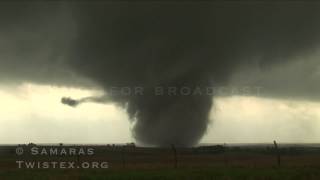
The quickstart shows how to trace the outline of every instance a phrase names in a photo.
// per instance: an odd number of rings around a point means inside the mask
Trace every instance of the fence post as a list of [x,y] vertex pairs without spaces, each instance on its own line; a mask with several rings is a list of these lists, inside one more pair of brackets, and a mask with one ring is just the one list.
[[224,143],[223,148],[223,154],[225,166],[228,166],[228,162],[227,151],[226,143]]
[[280,154],[280,153],[277,142],[274,140],[274,145],[276,153],[277,159],[277,163],[279,167],[281,163]]

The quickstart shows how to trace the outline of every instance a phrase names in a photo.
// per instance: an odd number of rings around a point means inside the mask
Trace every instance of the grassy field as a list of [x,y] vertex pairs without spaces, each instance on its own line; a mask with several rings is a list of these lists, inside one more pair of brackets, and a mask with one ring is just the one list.
[[15,170],[1,171],[0,174],[1,179],[21,179],[30,180],[53,179],[65,180],[74,179],[84,180],[107,179],[113,179],[115,180],[120,179],[125,180],[129,179],[136,180],[150,179],[169,180],[173,179],[198,180],[205,179],[203,180],[218,179],[237,179],[241,180],[258,179],[264,180],[267,179],[287,180],[285,179],[312,179],[316,180],[320,179],[320,169],[315,167],[303,167],[295,168],[291,167],[273,168],[260,168],[238,167],[214,167],[210,168],[188,168],[166,169],[156,169],[148,170],[144,169],[130,170],[90,170],[92,169],[84,170]]
[[[280,152],[281,158],[281,164],[278,163],[276,154],[273,149],[269,147],[259,148],[222,148],[218,146],[206,148],[192,148],[176,149],[176,155],[171,148],[156,148],[120,147],[94,146],[95,152],[93,156],[61,156],[57,155],[51,156],[33,156],[27,153],[29,147],[25,146],[25,155],[16,155],[15,147],[9,147],[3,148],[0,152],[0,180],[13,179],[24,179],[28,180],[49,179],[69,180],[92,179],[130,179],[134,180],[149,179],[188,179],[192,180],[205,179],[288,179],[320,179],[320,152],[318,148],[282,148]],[[43,162],[46,161],[73,161],[77,163],[97,161],[104,161],[108,162],[109,167],[104,169],[94,168],[89,168],[85,169],[81,168],[68,169],[50,168],[46,169],[40,168],[18,168],[16,161],[18,160]],[[58,148],[70,148],[68,147],[58,146]]]

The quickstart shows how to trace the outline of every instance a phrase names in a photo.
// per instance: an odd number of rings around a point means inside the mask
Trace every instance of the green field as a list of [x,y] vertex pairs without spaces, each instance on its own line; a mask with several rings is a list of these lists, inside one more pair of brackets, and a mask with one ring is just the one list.
[[313,179],[315,180],[320,179],[320,169],[308,167],[290,168],[286,167],[280,168],[262,168],[218,167],[214,167],[210,168],[188,168],[168,169],[146,170],[74,170],[21,170],[1,171],[0,174],[1,179],[24,179],[28,180],[55,179],[63,180],[74,179],[84,180],[86,179],[90,180],[101,179],[113,179],[115,180],[120,179],[124,180],[129,179],[135,180],[152,179],[156,180],[157,179],[188,179],[192,180],[205,179],[247,179],[277,179],[281,180],[290,179]]

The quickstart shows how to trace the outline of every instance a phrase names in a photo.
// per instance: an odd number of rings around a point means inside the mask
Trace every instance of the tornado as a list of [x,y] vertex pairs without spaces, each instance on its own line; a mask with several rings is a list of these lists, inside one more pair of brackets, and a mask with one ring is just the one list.
[[[0,82],[12,84],[27,82],[88,89],[101,90],[106,94],[100,96],[76,98],[69,93],[59,101],[65,105],[76,107],[84,103],[110,103],[118,105],[126,110],[132,124],[132,135],[141,145],[168,146],[172,144],[179,146],[195,146],[206,133],[214,100],[217,95],[209,93],[192,93],[187,95],[183,92],[187,89],[202,89],[237,84],[262,86],[266,96],[281,98],[310,98],[319,97],[319,86],[315,82],[319,78],[318,59],[308,60],[307,56],[317,52],[320,46],[320,4],[316,2],[297,3],[283,2],[263,2],[255,3],[248,1],[231,2],[227,1],[197,2],[188,1],[182,2],[150,2],[94,1],[42,3],[36,1],[20,3],[2,2],[0,8],[1,39],[0,68]],[[275,73],[269,69],[275,68],[290,67]],[[128,89],[139,89],[128,93]],[[160,94],[158,89],[165,89]],[[238,73],[240,77],[234,78]]]
[[[200,94],[184,96],[178,93],[173,95],[169,93],[157,94],[153,90],[158,87],[167,88],[187,88],[219,86],[228,84],[230,77],[234,71],[246,65],[255,63],[264,68],[273,65],[286,63],[292,57],[306,53],[317,45],[318,37],[314,31],[320,27],[315,18],[318,11],[310,5],[303,8],[303,18],[296,14],[300,6],[284,4],[226,3],[149,3],[145,2],[137,3],[89,3],[77,4],[73,9],[73,13],[77,26],[77,37],[71,49],[69,65],[78,73],[90,78],[100,85],[105,91],[114,87],[125,87],[129,88],[140,87],[144,90],[142,94],[128,94],[117,93],[108,95],[113,102],[123,104],[133,124],[132,135],[140,144],[160,146],[166,146],[173,144],[180,146],[192,146],[197,144],[206,132],[213,103],[214,96],[210,94]],[[298,26],[299,23],[308,24],[308,26]]]

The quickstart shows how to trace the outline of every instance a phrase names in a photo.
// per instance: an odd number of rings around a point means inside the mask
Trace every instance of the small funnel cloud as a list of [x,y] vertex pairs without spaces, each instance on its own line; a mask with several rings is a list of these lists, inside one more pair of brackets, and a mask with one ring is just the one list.
[[77,107],[75,106],[79,105],[80,102],[77,100],[75,100],[69,97],[62,97],[61,102],[63,104],[68,105],[72,107]]
[[103,103],[107,103],[112,100],[109,97],[105,96],[91,96],[89,97],[85,97],[78,100],[70,98],[71,97],[62,97],[61,99],[61,103],[67,105],[71,106],[72,107],[76,107],[81,104],[86,102]]

